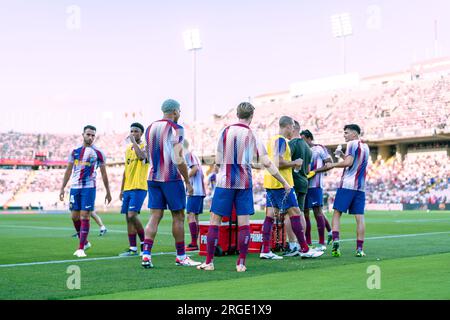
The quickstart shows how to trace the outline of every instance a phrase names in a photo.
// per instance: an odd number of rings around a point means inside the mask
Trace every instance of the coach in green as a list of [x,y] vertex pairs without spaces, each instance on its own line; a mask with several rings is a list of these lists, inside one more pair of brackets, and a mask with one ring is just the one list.
[[[300,125],[298,121],[294,121],[294,132],[292,138],[289,142],[289,146],[291,150],[291,157],[292,161],[299,159],[303,160],[302,167],[298,170],[293,170],[294,187],[299,207],[302,212],[304,211],[305,198],[308,190],[308,182],[307,175],[312,157],[312,151],[308,145],[300,136]],[[289,219],[285,219],[285,223],[289,242],[289,247],[284,256],[294,256],[299,255],[299,247],[298,242],[295,241],[296,238],[289,223]],[[306,222],[303,215],[301,215],[301,222],[305,231],[306,226]]]

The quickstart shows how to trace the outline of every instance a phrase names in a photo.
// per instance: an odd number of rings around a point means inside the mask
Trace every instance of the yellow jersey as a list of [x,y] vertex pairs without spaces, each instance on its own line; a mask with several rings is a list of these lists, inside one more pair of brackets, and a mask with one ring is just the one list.
[[[288,141],[283,135],[277,135],[268,140],[267,147],[267,152],[270,159],[273,163],[278,164],[278,157],[282,156],[285,161],[291,161],[291,151],[289,146]],[[264,176],[264,188],[269,189],[280,189],[284,186],[276,179],[266,170]],[[293,176],[292,172],[292,168],[285,168],[283,169],[279,169],[280,173],[288,183],[290,186],[294,186]]]
[[[149,167],[149,163],[144,160],[139,160],[133,148],[133,144],[131,144],[126,148],[125,165],[125,176],[124,191],[126,191],[138,189],[143,190],[147,190],[147,178]],[[145,145],[142,141],[139,146],[141,150],[145,150]]]

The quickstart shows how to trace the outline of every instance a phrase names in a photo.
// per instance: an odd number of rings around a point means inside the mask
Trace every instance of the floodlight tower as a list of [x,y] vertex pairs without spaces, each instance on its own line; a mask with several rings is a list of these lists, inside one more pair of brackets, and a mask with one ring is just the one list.
[[189,29],[184,32],[183,35],[185,47],[186,51],[191,51],[193,55],[193,77],[194,75],[193,84],[193,93],[194,123],[197,118],[197,99],[196,95],[197,87],[196,89],[197,83],[196,85],[197,79],[197,51],[203,48],[201,44],[199,30],[197,29]]
[[344,71],[344,75],[346,72],[346,37],[352,35],[353,31],[352,32],[351,18],[350,13],[342,13],[338,14],[331,15],[331,20],[332,30],[333,36],[337,38],[342,38],[343,46]]

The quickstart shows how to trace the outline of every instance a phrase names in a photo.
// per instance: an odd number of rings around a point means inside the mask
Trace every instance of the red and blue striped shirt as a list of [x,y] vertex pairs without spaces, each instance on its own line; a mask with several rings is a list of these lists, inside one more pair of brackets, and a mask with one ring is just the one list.
[[[310,171],[314,171],[319,168],[323,167],[324,163],[326,159],[332,159],[326,147],[320,144],[316,144],[311,147],[312,155],[310,166]],[[323,188],[323,173],[319,172],[314,175],[314,177],[309,180],[309,188]]]
[[231,189],[245,189],[252,188],[252,171],[251,164],[255,162],[257,158],[267,154],[265,147],[255,136],[252,131],[247,125],[238,123],[228,126],[221,131],[217,145],[216,162],[220,167],[217,177],[217,183],[216,187]]
[[190,182],[193,188],[193,196],[206,196],[206,192],[204,182],[204,176],[200,161],[198,157],[191,152],[187,152],[185,155],[185,160],[187,165],[189,169],[195,166],[197,166],[198,170],[194,176],[190,177]]
[[148,181],[165,182],[182,180],[176,164],[177,160],[175,156],[175,146],[182,148],[182,144],[184,137],[184,128],[180,125],[168,119],[163,119],[154,122],[146,129],[145,136],[146,143],[148,147],[148,160],[150,165],[150,169],[148,177]]
[[69,163],[73,163],[73,170],[71,187],[72,189],[91,188],[96,188],[96,169],[101,165],[105,164],[105,157],[103,152],[94,146],[85,147],[81,146],[71,151],[68,160]]
[[370,152],[368,145],[364,143],[360,140],[355,140],[348,142],[346,150],[345,157],[352,156],[354,159],[353,163],[351,167],[346,167],[343,172],[340,185],[340,188],[355,190],[360,191],[365,191],[365,183]]

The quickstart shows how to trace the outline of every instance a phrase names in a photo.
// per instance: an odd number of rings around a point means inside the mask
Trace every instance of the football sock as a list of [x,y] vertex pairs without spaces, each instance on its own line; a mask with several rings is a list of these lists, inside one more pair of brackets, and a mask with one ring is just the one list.
[[245,265],[246,256],[247,256],[250,237],[250,228],[247,224],[243,226],[239,226],[238,230],[239,234],[238,236],[239,244],[239,257],[237,261],[237,265],[241,265],[239,264]]
[[145,233],[143,229],[141,229],[137,231],[137,233],[141,242],[144,242],[145,238]]
[[207,240],[207,253],[206,264],[210,264],[213,260],[216,247],[218,239],[219,226],[211,225],[210,225],[208,229]]
[[332,231],[332,235],[333,241],[339,241],[339,231]]
[[306,241],[308,244],[309,246],[312,242],[311,241],[311,224],[309,215],[305,215],[306,226],[305,235]]
[[177,253],[177,257],[181,259],[184,259],[186,257],[185,254],[185,242],[183,241],[181,242],[176,242],[175,245]]
[[151,251],[153,244],[154,241],[150,239],[145,239],[144,242],[144,247],[143,245],[144,252],[142,253],[149,255],[151,255]]
[[268,253],[270,250],[270,242],[272,229],[274,221],[275,220],[271,217],[267,216],[266,217],[264,221],[263,228],[262,233],[263,231],[263,243],[261,252],[264,253]]
[[90,227],[90,220],[86,219],[83,219],[82,221],[81,219],[80,235],[79,249],[83,249],[84,251],[84,246],[87,242],[87,239]]
[[355,249],[359,250],[363,250],[363,246],[364,240],[357,240],[357,248]]
[[129,241],[130,247],[136,247],[136,234],[128,234]]
[[317,226],[319,238],[319,244],[325,245],[325,224],[324,217],[322,214],[317,216],[316,217]]
[[306,252],[310,249],[306,241],[303,229],[299,215],[296,216],[291,216],[290,219],[292,229],[298,240],[300,244],[302,252]]
[[196,245],[197,245],[198,235],[198,227],[196,222],[191,222],[190,224],[189,222],[189,227],[191,235],[191,244]]
[[77,233],[78,238],[80,238],[81,221],[80,219],[78,220],[74,220],[73,223]]

